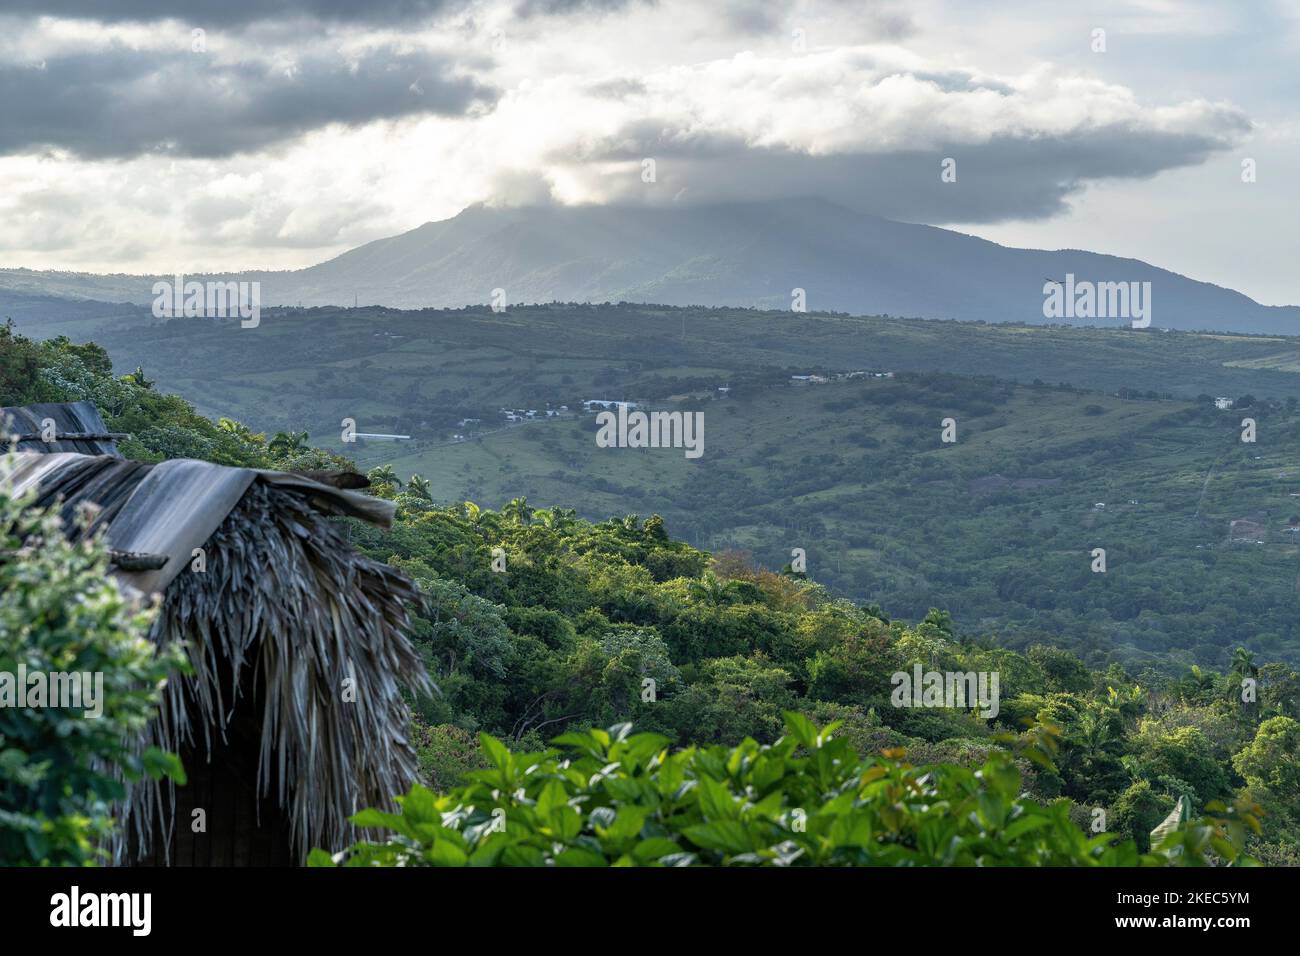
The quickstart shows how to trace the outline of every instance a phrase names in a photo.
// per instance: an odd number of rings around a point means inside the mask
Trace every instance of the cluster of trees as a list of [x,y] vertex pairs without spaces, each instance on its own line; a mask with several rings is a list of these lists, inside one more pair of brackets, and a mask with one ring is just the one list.
[[35,403],[89,401],[96,405],[111,432],[131,435],[118,446],[124,457],[151,462],[184,456],[234,466],[303,469],[350,467],[350,462],[309,446],[307,432],[280,432],[269,438],[230,418],[221,417],[215,422],[197,412],[191,403],[178,396],[158,391],[140,368],[124,376],[114,376],[112,362],[106,350],[94,343],[77,344],[62,336],[37,342],[15,332],[11,322],[0,326],[0,407]]
[[[537,509],[520,497],[495,512],[472,504],[437,506],[422,485],[377,469],[371,491],[399,503],[399,519],[389,532],[357,524],[349,531],[354,545],[407,571],[425,592],[411,632],[440,691],[412,704],[424,787],[407,794],[403,815],[366,821],[393,827],[396,842],[358,849],[353,859],[390,862],[418,852],[423,862],[646,862],[1125,863],[1167,860],[1170,847],[1150,847],[1149,833],[1183,797],[1209,817],[1178,832],[1184,860],[1230,859],[1241,844],[1251,857],[1273,864],[1300,863],[1300,673],[1241,650],[1225,674],[1194,668],[1179,677],[1138,679],[1118,664],[1094,671],[1068,651],[1040,643],[1018,651],[962,634],[946,612],[932,611],[916,622],[893,620],[878,607],[836,598],[797,571],[766,571],[737,553],[710,554],[671,537],[659,515],[590,522],[566,508]],[[94,546],[63,546],[49,519],[0,498],[0,672],[25,661],[48,670],[99,669],[114,674],[103,738],[66,734],[55,711],[47,727],[0,723],[0,852],[8,862],[88,860],[121,774],[178,772],[165,754],[129,759],[120,743],[149,713],[158,679],[176,664],[143,655],[138,620],[106,581],[106,564]],[[0,399],[5,403],[89,399],[101,405],[112,428],[136,433],[125,452],[150,459],[181,453],[259,467],[318,467],[339,463],[290,433],[268,439],[226,419],[212,424],[181,399],[156,393],[142,372],[114,379],[101,350],[60,340],[34,344],[5,330],[0,346]],[[924,671],[998,673],[1001,700],[996,717],[982,718],[971,707],[895,707],[893,674]],[[602,781],[584,772],[585,760],[619,764]],[[461,801],[478,809],[454,826],[446,815]],[[510,837],[494,838],[498,808]],[[577,830],[567,809],[590,810]],[[546,750],[556,736],[570,763]],[[588,730],[629,724],[638,734]],[[42,549],[29,546],[35,521]],[[497,789],[522,796],[485,799]]]
[[[672,539],[657,516],[586,522],[565,509],[534,509],[522,498],[493,513],[470,503],[442,508],[379,481],[376,492],[395,495],[401,514],[392,532],[358,529],[354,542],[411,573],[429,597],[413,631],[441,693],[416,705],[425,782],[438,790],[457,786],[489,759],[473,735],[486,730],[515,749],[541,750],[554,734],[627,722],[678,747],[732,745],[747,738],[769,746],[780,740],[788,710],[837,724],[836,734],[861,755],[899,748],[913,762],[979,767],[998,751],[1019,748],[1047,727],[1055,737],[1055,756],[1042,766],[1018,758],[1026,794],[1045,803],[1061,800],[1081,828],[1099,821],[1146,853],[1150,831],[1186,795],[1198,812],[1216,803],[1241,799],[1264,809],[1262,832],[1251,837],[1252,853],[1272,863],[1300,862],[1300,796],[1293,745],[1300,730],[1300,674],[1282,663],[1260,665],[1242,648],[1225,674],[1200,669],[1145,685],[1119,665],[1092,672],[1070,651],[1040,644],[1018,651],[959,635],[948,613],[933,610],[917,624],[888,619],[879,608],[838,600],[800,574],[765,571],[734,552],[713,556]],[[892,676],[920,664],[925,671],[998,673],[1001,699],[998,716],[985,720],[967,708],[895,707]]]

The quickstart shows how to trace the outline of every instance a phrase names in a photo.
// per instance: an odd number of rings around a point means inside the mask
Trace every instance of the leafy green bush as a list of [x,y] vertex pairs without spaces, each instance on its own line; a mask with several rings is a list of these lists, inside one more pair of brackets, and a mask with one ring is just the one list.
[[[669,751],[667,737],[630,733],[630,725],[563,734],[554,741],[559,750],[515,754],[487,734],[481,741],[492,767],[469,774],[469,784],[439,796],[418,785],[400,799],[400,814],[366,809],[352,819],[360,827],[392,831],[384,842],[361,842],[334,857],[317,848],[310,856],[309,865],[385,866],[874,865],[917,866],[1003,865],[1152,866],[1175,862],[1166,851],[1140,855],[1131,840],[1120,842],[1111,833],[1089,837],[1070,821],[1068,800],[1043,805],[1021,796],[1021,775],[1010,752],[994,750],[978,772],[947,764],[918,768],[903,761],[900,750],[860,762],[847,743],[798,714],[785,713],[786,734],[768,747],[749,739],[730,749],[720,746]],[[1180,863],[1203,863],[1213,854],[1228,862],[1249,862],[1236,850],[1253,818],[1230,812],[1226,818],[1198,820],[1168,837]],[[1045,762],[1043,750],[1025,752]]]
[[418,756],[420,778],[436,789],[448,789],[461,783],[469,771],[489,766],[477,737],[469,731],[451,724],[429,725],[417,717],[412,721],[411,742]]
[[[132,608],[108,576],[107,556],[98,541],[68,544],[54,514],[31,509],[0,491],[0,683],[0,808],[0,865],[83,865],[97,860],[97,847],[112,828],[110,803],[123,795],[123,781],[165,774],[184,782],[178,759],[155,749],[136,756],[127,744],[154,714],[167,672],[182,665],[179,655],[159,656],[145,636],[150,614]],[[92,704],[83,697],[83,707],[17,706],[17,682],[21,669],[27,674],[102,673],[102,696]],[[98,718],[86,713],[103,708]]]

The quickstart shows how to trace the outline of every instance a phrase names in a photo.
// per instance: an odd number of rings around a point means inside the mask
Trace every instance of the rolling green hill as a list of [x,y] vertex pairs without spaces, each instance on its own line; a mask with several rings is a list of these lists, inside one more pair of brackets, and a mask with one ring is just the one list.
[[[412,451],[390,461],[399,477],[418,473],[430,481],[435,501],[472,500],[494,508],[519,495],[538,502],[572,501],[584,515],[660,512],[674,535],[711,550],[742,549],[773,569],[790,562],[792,548],[806,550],[809,576],[860,602],[875,602],[906,618],[920,618],[930,606],[953,608],[963,630],[996,634],[1019,647],[1049,636],[1099,666],[1107,661],[1220,664],[1231,643],[1243,643],[1267,657],[1295,660],[1300,649],[1295,628],[1300,536],[1288,529],[1300,506],[1300,467],[1295,461],[1300,417],[1283,406],[1221,411],[1206,403],[1123,399],[1054,388],[1015,387],[963,377],[931,376],[766,389],[682,406],[704,410],[705,454],[691,461],[678,449],[597,448],[595,417],[530,423],[468,441]],[[362,465],[384,461],[392,444],[359,449]],[[1240,419],[1248,414],[1258,419],[1257,443],[1242,443]],[[958,442],[942,443],[940,421],[956,419]],[[1092,571],[1094,547],[1106,549],[1106,573]]]
[[[793,547],[807,550],[810,576],[842,594],[915,620],[932,606],[952,608],[962,629],[1024,646],[1040,638],[1073,647],[1095,666],[1115,658],[1174,670],[1194,662],[1222,667],[1227,649],[1241,642],[1267,659],[1297,660],[1297,537],[1287,527],[1300,512],[1296,406],[1300,340],[1278,337],[979,324],[728,309],[557,305],[412,312],[378,309],[266,310],[257,329],[209,321],[153,322],[147,315],[93,331],[123,372],[141,364],[160,389],[185,394],[207,415],[231,415],[259,430],[308,430],[311,443],[353,456],[365,469],[391,462],[400,478],[421,474],[439,501],[473,500],[493,509],[520,495],[542,505],[571,505],[593,520],[631,512],[664,514],[674,535],[709,549],[742,549],[774,569],[790,561]],[[593,397],[705,412],[705,455],[692,462],[678,450],[600,449],[580,403]],[[1241,409],[1216,410],[1209,396],[1255,397],[1258,443],[1240,442]],[[791,388],[791,374],[864,369],[898,375]],[[358,431],[411,434],[413,442],[343,445],[338,439],[342,418],[356,419]],[[500,408],[544,409],[569,407],[563,418],[506,425]],[[940,443],[940,420],[957,419],[958,443]],[[1093,548],[1106,549],[1107,573],[1091,572]]]
[[597,397],[654,401],[685,393],[709,393],[739,377],[825,370],[879,369],[985,375],[1022,382],[1064,383],[1113,393],[1122,389],[1191,399],[1200,394],[1283,398],[1300,394],[1300,338],[947,322],[780,311],[557,304],[515,307],[498,314],[487,308],[413,311],[357,309],[264,310],[259,327],[244,330],[234,321],[182,320],[160,323],[143,310],[98,321],[81,312],[56,321],[29,309],[14,316],[20,332],[39,337],[60,334],[105,345],[119,369],[143,365],[162,386],[186,395],[208,414],[233,415],[259,428],[336,432],[343,417],[354,417],[362,431],[397,431],[430,440],[446,438],[465,417],[496,421],[501,405],[541,408]]

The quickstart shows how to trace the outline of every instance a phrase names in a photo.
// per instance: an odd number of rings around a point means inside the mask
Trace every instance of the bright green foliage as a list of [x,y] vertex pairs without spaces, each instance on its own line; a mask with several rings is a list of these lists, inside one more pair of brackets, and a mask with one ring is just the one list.
[[197,458],[232,465],[265,466],[269,464],[264,437],[227,420],[215,425],[180,397],[156,391],[140,369],[116,379],[112,374],[112,364],[106,351],[94,343],[76,344],[61,336],[39,343],[15,334],[10,325],[0,326],[0,407],[43,402],[91,401],[98,407],[110,431],[131,434],[120,446],[124,456],[152,462],[175,457]]
[[1252,742],[1233,758],[1234,768],[1243,775],[1249,784],[1266,787],[1279,796],[1293,801],[1300,798],[1300,723],[1288,717],[1276,717],[1265,721],[1260,725]]
[[733,749],[720,746],[669,751],[667,739],[654,733],[630,734],[630,725],[565,734],[553,741],[559,750],[516,754],[486,734],[481,743],[493,766],[469,774],[470,783],[438,797],[419,785],[400,799],[401,814],[366,809],[352,819],[358,826],[392,831],[385,842],[361,842],[335,859],[316,849],[310,865],[387,866],[637,866],[641,865],[1124,866],[1203,862],[1213,853],[1223,862],[1247,862],[1237,851],[1251,818],[1202,819],[1171,836],[1167,844],[1181,849],[1174,859],[1163,850],[1140,855],[1131,840],[1120,842],[1111,833],[1089,837],[1070,821],[1067,800],[1045,805],[1021,796],[1022,777],[1010,752],[994,751],[978,771],[952,766],[912,767],[895,751],[861,762],[831,724],[820,731],[802,715],[785,713],[786,734],[770,746],[747,739]]
[[[718,412],[739,419],[767,408],[774,428],[802,401],[809,421],[825,425],[831,402],[854,399],[833,458],[813,454],[798,465],[812,494],[839,469],[854,483],[888,464],[888,500],[845,496],[853,520],[899,521],[928,543],[905,547],[898,536],[857,535],[824,496],[772,513],[753,492],[757,471],[735,472],[722,458],[708,486],[695,477],[679,493],[659,485],[638,500],[633,478],[590,488],[525,481],[529,465],[492,458],[492,476],[462,465],[483,500],[504,503],[498,511],[469,502],[446,505],[447,469],[403,464],[373,468],[371,493],[396,500],[399,516],[389,532],[349,521],[348,538],[358,550],[401,567],[419,582],[428,603],[415,611],[412,634],[441,693],[414,702],[422,781],[442,793],[467,782],[466,772],[491,762],[477,732],[493,734],[515,751],[540,750],[554,734],[626,722],[667,738],[673,747],[776,743],[787,709],[833,722],[863,755],[901,746],[915,762],[978,771],[1000,747],[999,735],[1047,724],[1057,729],[1053,762],[1036,766],[1017,756],[1024,794],[1044,804],[1065,797],[1076,822],[1105,809],[1110,829],[1144,840],[1184,794],[1199,813],[1214,801],[1246,800],[1265,809],[1264,834],[1250,837],[1249,852],[1270,862],[1300,863],[1300,797],[1284,759],[1294,735],[1272,718],[1300,719],[1300,672],[1277,659],[1290,630],[1253,624],[1258,609],[1286,607],[1273,591],[1238,588],[1227,566],[1247,560],[1248,549],[1207,552],[1181,586],[1194,600],[1175,599],[1152,561],[1129,562],[1123,579],[1090,573],[1064,542],[1053,504],[967,498],[967,481],[991,473],[987,462],[971,461],[950,475],[953,512],[938,513],[914,487],[947,473],[927,457],[924,469],[911,456],[911,435],[937,411],[991,403],[1024,413],[1029,406],[1002,384],[910,375],[848,391],[771,392],[789,375],[777,369],[771,382],[737,386]],[[90,398],[104,410],[110,429],[136,433],[122,451],[135,459],[187,454],[221,461],[310,470],[347,463],[307,444],[296,418],[260,419],[285,434],[271,441],[229,418],[211,424],[182,399],[159,392],[143,371],[115,379],[103,349],[57,339],[37,344],[0,328],[0,404]],[[754,527],[790,520],[822,545],[823,558],[848,541],[882,573],[872,576],[821,559],[804,575],[767,572],[743,551],[711,554],[671,537],[685,530],[684,507],[700,541],[743,512],[756,516]],[[1001,710],[992,721],[963,709],[893,707],[891,674],[919,665],[928,670],[1000,673]],[[1002,512],[1073,569],[1004,563],[1006,539],[993,550],[962,508]],[[1020,473],[1072,473],[1095,457],[1113,467],[1115,442],[1095,434],[1076,448],[1037,448]],[[563,506],[539,508],[517,494],[530,487],[537,496],[599,512],[615,497],[668,512],[592,522]],[[1132,413],[1152,422],[1169,412],[1108,400],[1104,421]],[[1101,587],[1125,612],[1107,623],[1090,613]],[[1200,436],[1214,412],[1189,410],[1171,424]],[[846,578],[867,598],[856,602],[834,597],[824,585]],[[760,455],[775,463],[786,452],[775,431]],[[1226,592],[1250,605],[1229,618],[1220,613]],[[1035,387],[1029,405],[1068,399]],[[1143,556],[1158,538],[1134,524]],[[936,593],[949,594],[952,613],[930,607]],[[1258,681],[1258,700],[1241,694],[1246,678]],[[928,411],[900,431],[889,423],[918,412]],[[839,456],[862,445],[869,460]],[[541,425],[516,432],[541,436],[551,429]],[[122,364],[155,363],[147,353]],[[890,594],[889,614],[873,603]]]
[[1262,722],[1253,740],[1233,757],[1233,766],[1246,780],[1245,796],[1262,807],[1264,812],[1263,825],[1266,838],[1261,847],[1262,854],[1268,862],[1284,865],[1300,865],[1300,723],[1288,717],[1275,717]]
[[178,759],[155,749],[136,757],[126,745],[155,713],[167,672],[183,665],[180,655],[158,656],[145,635],[150,615],[131,606],[107,576],[107,558],[98,540],[72,545],[61,535],[56,516],[30,509],[0,492],[0,682],[9,674],[16,680],[21,664],[28,674],[85,673],[102,675],[101,717],[86,717],[88,707],[17,706],[16,685],[6,688],[16,696],[6,704],[5,687],[0,684],[0,865],[82,865],[97,860],[97,846],[113,825],[108,804],[123,794],[123,781],[165,774],[184,782]]
[[420,755],[419,776],[437,790],[449,789],[459,783],[469,771],[486,767],[488,763],[474,735],[463,729],[450,724],[428,725],[417,717],[412,726],[412,742]]

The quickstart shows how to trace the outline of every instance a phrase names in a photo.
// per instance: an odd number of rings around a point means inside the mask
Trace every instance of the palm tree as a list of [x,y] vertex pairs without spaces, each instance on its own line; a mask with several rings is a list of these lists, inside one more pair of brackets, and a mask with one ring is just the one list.
[[1081,751],[1085,760],[1094,761],[1104,756],[1115,756],[1122,747],[1122,741],[1116,733],[1112,715],[1090,707],[1081,716],[1078,723],[1078,735],[1074,742]]
[[1258,676],[1258,668],[1254,661],[1254,654],[1245,648],[1238,645],[1233,654],[1229,672],[1242,678]]
[[417,474],[412,474],[407,483],[407,492],[412,496],[419,499],[427,501],[432,501],[431,487],[429,480]]
[[554,507],[550,509],[541,509],[534,513],[544,527],[554,530],[564,530],[572,526],[576,519],[576,509],[569,509]]
[[1241,696],[1246,680],[1258,679],[1259,667],[1254,662],[1254,654],[1245,648],[1238,646],[1233,653],[1225,684],[1225,697],[1230,700],[1236,700]]
[[396,475],[392,464],[387,464],[373,469],[366,475],[374,484],[387,484],[396,488],[401,488],[403,483]]
[[1126,690],[1117,690],[1113,687],[1108,686],[1108,704],[1120,713],[1123,718],[1130,719],[1136,717],[1143,709],[1147,696],[1140,685],[1136,685]]
[[1216,682],[1212,674],[1204,672],[1199,666],[1194,664],[1190,669],[1189,673],[1175,683],[1173,688],[1177,696],[1185,703],[1198,703],[1203,702],[1207,694],[1212,694],[1215,689]]
[[700,580],[688,582],[688,593],[692,600],[714,607],[718,607],[732,602],[735,596],[736,587],[734,581],[722,582],[712,571],[706,573]]
[[122,381],[127,383],[134,384],[144,389],[152,389],[155,383],[153,381],[147,380],[141,366],[137,366],[134,372],[128,374],[122,377]]
[[516,497],[508,502],[501,510],[502,515],[509,518],[515,525],[527,525],[530,521],[534,511],[527,503],[526,497]]
[[304,431],[300,433],[294,432],[277,432],[268,445],[268,452],[278,457],[290,458],[308,449],[308,432]]
[[500,527],[500,514],[489,509],[482,508],[472,501],[464,501],[461,507],[465,516],[472,525],[482,530],[498,531]]
[[225,417],[219,417],[217,424],[218,430],[239,440],[253,445],[265,443],[265,435],[261,433],[254,433],[249,427],[238,421]]

